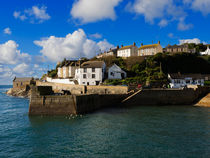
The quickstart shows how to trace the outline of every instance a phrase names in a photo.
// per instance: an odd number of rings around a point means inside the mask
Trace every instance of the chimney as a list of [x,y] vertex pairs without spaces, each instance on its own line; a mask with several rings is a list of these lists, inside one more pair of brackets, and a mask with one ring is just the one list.
[[124,45],[121,45],[121,49],[123,46]]
[[141,46],[143,46],[143,43],[141,43]]
[[111,52],[111,47],[110,50]]
[[117,49],[119,49],[119,45],[117,45]]
[[178,73],[178,76],[181,76],[180,70]]
[[136,46],[136,43],[134,41],[133,46]]
[[160,44],[160,41],[158,41],[158,44]]

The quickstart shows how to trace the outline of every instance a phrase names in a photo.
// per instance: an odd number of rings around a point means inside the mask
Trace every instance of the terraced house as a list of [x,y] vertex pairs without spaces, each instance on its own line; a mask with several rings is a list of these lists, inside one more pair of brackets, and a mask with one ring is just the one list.
[[103,80],[104,79],[106,66],[104,62],[102,61],[86,61],[88,62],[84,62],[80,67],[81,68],[76,69],[75,75],[75,79],[77,80],[79,85],[99,85]]
[[138,56],[150,56],[154,55],[158,53],[162,53],[163,51],[163,49],[161,45],[160,46],[160,41],[156,44],[145,45],[141,44],[141,46],[138,50]]
[[117,53],[117,57],[127,58],[128,57],[134,56],[138,56],[138,47],[137,47],[135,42],[132,44],[134,45],[124,46],[122,44],[121,48],[118,49]]
[[188,53],[195,53],[196,51],[196,49],[194,48],[189,48],[189,46],[186,42],[185,44],[179,45],[174,44],[176,45],[170,45],[170,44],[167,46],[166,47],[164,50],[164,52],[167,52],[172,54],[175,53],[183,53],[181,52]]

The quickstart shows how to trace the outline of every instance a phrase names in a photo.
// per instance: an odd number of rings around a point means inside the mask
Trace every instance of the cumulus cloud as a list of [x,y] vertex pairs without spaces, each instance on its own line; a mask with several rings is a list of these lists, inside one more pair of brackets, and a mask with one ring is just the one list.
[[107,51],[109,49],[114,47],[114,45],[110,44],[105,38],[104,40],[97,43],[97,44],[102,52]]
[[186,5],[188,2],[187,0],[183,1],[183,3],[176,3],[176,1],[172,0],[163,0],[159,1],[155,0],[135,0],[133,4],[131,3],[128,4],[127,7],[130,11],[135,13],[138,15],[143,15],[145,18],[146,22],[148,22],[152,24],[155,22],[155,19],[159,20],[158,25],[161,27],[166,27],[169,23],[174,21],[178,22],[177,27],[180,30],[184,31],[192,28],[192,24],[186,24],[185,20],[187,16],[187,14],[183,5],[184,2]]
[[46,6],[39,7],[37,6],[32,6],[32,8],[27,9],[22,12],[18,11],[15,11],[13,14],[13,16],[17,19],[19,19],[23,21],[27,19],[29,19],[31,23],[41,23],[45,21],[50,19],[51,18],[49,14],[46,12],[47,8]]
[[23,61],[28,61],[28,63],[31,59],[29,54],[25,53],[20,53],[20,50],[18,50],[18,44],[14,41],[10,40],[2,44],[0,44],[0,63],[3,64],[16,64]]
[[123,0],[78,0],[76,1],[75,1],[71,10],[70,13],[71,14],[73,18],[78,19],[81,23],[85,23],[94,22],[105,19],[109,19],[114,20],[116,19],[116,14],[114,8]]
[[144,15],[146,20],[147,21],[152,23],[155,18],[162,18],[164,15],[166,11],[167,7],[173,5],[172,0],[163,0],[159,1],[155,0],[135,0],[134,4],[132,5],[130,5],[130,10],[133,11],[138,14]]
[[3,30],[4,34],[6,34],[11,35],[12,33],[11,29],[8,27]]
[[197,44],[201,43],[201,40],[197,38],[193,38],[195,39],[183,39],[179,40],[179,43],[180,45],[186,43],[193,43]]
[[47,38],[44,38],[38,41],[34,41],[34,43],[38,46],[42,47],[41,53],[51,61],[54,62],[60,61],[64,59],[65,58],[69,58],[74,59],[82,57],[87,57],[89,58],[94,56],[102,50],[109,49],[112,45],[105,41],[96,42],[92,40],[88,39],[85,33],[82,29],[78,29],[80,30],[74,31],[71,35],[70,33],[65,36],[67,37],[59,37],[51,36]]

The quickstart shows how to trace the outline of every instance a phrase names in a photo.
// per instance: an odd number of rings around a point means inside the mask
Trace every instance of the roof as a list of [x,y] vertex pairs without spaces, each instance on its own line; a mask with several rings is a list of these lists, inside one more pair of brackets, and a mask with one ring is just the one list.
[[34,78],[30,77],[18,78],[17,78],[15,77],[13,81],[20,82],[29,82]]
[[172,73],[170,74],[169,74],[172,79],[183,79],[187,78],[198,79],[204,79],[204,75],[200,74],[184,74],[176,73]]
[[122,50],[127,49],[134,47],[134,45],[130,45],[128,46],[124,46],[118,49],[118,50]]
[[75,66],[76,63],[76,66],[79,66],[79,64],[77,60],[66,60],[65,63],[61,63],[60,67],[67,66]]
[[88,62],[84,62],[81,66],[81,68],[102,68],[105,63],[102,61],[86,61]]
[[167,45],[166,48],[188,48],[188,45],[186,44],[178,45],[174,44],[176,45]]
[[118,48],[115,48],[110,50],[106,53],[113,52],[114,54],[118,54],[117,53]]
[[150,48],[155,47],[157,47],[161,44],[153,44],[149,45],[144,45],[139,48],[140,49]]

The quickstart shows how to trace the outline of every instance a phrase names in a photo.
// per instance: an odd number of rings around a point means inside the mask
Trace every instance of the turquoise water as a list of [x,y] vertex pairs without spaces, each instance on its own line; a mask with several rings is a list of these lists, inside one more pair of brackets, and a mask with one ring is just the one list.
[[143,106],[126,109],[108,109],[82,116],[72,117],[27,117],[29,99],[10,97],[2,93],[9,87],[4,86],[0,86],[0,157],[50,157],[100,157],[127,157],[131,158],[136,157],[165,157],[169,158],[176,157],[186,158],[184,157],[194,158],[201,157],[206,158],[210,157],[210,108],[193,107],[185,106],[166,106],[160,107],[156,106],[150,107]]

